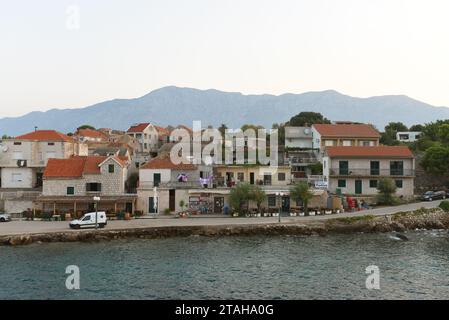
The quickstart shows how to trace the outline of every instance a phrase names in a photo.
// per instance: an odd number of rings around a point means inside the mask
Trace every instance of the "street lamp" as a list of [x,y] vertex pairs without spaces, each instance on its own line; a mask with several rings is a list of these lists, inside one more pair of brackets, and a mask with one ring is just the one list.
[[95,201],[95,208],[96,212],[95,219],[95,229],[99,228],[98,227],[98,204],[101,199],[100,197],[96,196],[92,199]]
[[276,195],[279,201],[279,208],[278,221],[280,224],[281,220],[281,216],[282,204],[282,198],[285,194],[281,192],[276,192]]

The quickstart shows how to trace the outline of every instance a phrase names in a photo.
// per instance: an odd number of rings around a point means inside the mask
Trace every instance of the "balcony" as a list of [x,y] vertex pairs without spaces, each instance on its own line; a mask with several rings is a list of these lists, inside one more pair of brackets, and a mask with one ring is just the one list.
[[340,169],[330,169],[330,176],[347,177],[406,177],[415,177],[415,170],[411,169],[351,169],[353,168],[345,169]]

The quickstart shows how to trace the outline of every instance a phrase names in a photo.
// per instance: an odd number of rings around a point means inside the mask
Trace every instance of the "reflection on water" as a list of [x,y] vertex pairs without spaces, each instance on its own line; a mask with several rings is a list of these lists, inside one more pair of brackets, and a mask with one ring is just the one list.
[[[409,241],[400,241],[391,234],[365,235],[361,234],[320,237],[222,237],[214,238],[196,237],[149,240],[117,240],[109,242],[87,243],[36,244],[23,247],[0,247],[0,298],[22,299],[280,299],[449,299],[449,237],[446,231],[426,231],[407,234]],[[65,288],[65,268],[69,265],[80,266],[81,278],[81,290],[71,292]],[[381,290],[371,291],[365,288],[365,268],[370,265],[376,265],[380,268]]]

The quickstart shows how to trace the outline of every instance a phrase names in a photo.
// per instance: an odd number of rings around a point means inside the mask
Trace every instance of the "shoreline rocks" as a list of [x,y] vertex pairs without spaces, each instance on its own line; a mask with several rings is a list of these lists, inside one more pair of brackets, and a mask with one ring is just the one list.
[[87,230],[47,233],[0,236],[0,245],[16,246],[34,243],[65,242],[93,242],[129,238],[151,239],[173,237],[203,236],[207,237],[228,236],[254,236],[258,235],[267,236],[296,235],[311,236],[311,235],[324,236],[331,234],[374,233],[387,233],[392,232],[401,233],[408,230],[425,229],[449,229],[449,214],[440,209],[421,209],[413,212],[403,213],[390,216],[370,216],[351,218],[339,218],[322,221],[310,222],[274,224],[203,226],[155,227],[114,230]]

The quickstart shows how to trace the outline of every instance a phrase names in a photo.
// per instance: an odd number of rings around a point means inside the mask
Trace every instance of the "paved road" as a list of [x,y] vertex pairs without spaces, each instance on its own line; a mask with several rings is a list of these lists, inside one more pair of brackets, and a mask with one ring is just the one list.
[[[243,225],[266,224],[278,223],[278,217],[246,218],[213,217],[194,217],[183,219],[167,218],[145,219],[138,219],[127,221],[116,221],[118,220],[109,221],[106,229],[111,230],[117,230],[131,228],[163,227],[168,226],[207,226],[230,225]],[[306,224],[329,219],[369,215],[373,215],[377,216],[394,214],[399,212],[416,210],[422,207],[429,208],[437,207],[441,201],[435,201],[433,202],[423,202],[404,205],[394,207],[380,208],[352,213],[345,213],[321,216],[297,217],[282,217],[282,223]],[[64,231],[79,232],[78,230],[71,230],[68,226],[68,222],[27,221],[26,221],[14,221],[6,223],[0,223],[0,236],[7,235],[60,232]]]

